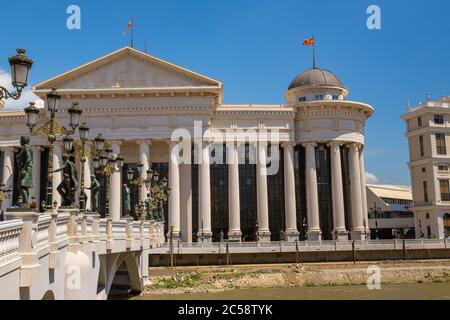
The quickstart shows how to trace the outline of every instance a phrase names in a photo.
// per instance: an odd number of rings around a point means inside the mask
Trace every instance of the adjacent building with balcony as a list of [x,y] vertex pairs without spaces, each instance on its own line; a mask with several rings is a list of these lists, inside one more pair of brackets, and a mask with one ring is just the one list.
[[415,239],[415,225],[414,214],[410,209],[413,204],[413,199],[411,189],[407,187],[388,185],[367,185],[367,194],[369,214],[369,224],[372,239],[394,239],[398,238]]
[[407,136],[409,144],[410,159],[409,166],[411,175],[414,204],[411,208],[415,215],[416,233],[417,237],[442,239],[449,236],[450,228],[450,114],[450,97],[446,96],[436,101],[429,101],[414,108],[408,107],[407,113],[401,117],[407,124]]

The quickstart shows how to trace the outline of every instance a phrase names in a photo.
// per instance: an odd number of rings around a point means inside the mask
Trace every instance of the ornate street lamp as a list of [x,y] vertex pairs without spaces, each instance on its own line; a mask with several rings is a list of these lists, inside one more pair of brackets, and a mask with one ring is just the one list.
[[23,89],[28,86],[28,82],[29,72],[33,64],[32,59],[28,58],[25,54],[26,51],[23,49],[17,49],[17,55],[13,56],[9,58],[9,62],[11,70],[11,85],[15,88],[16,92],[11,93],[5,88],[0,86],[0,100],[12,98],[12,99],[17,100],[21,97]]
[[[73,149],[73,138],[71,137],[75,132],[79,125],[79,121],[82,111],[78,108],[76,103],[69,109],[70,123],[70,128],[67,128],[58,124],[56,120],[56,113],[58,112],[60,105],[61,97],[57,94],[56,89],[52,89],[52,91],[47,94],[47,107],[50,114],[50,120],[41,128],[35,133],[47,137],[49,142],[48,174],[46,205],[45,212],[53,212],[53,205],[53,155],[54,145],[57,139],[57,136],[66,136],[63,140],[65,150],[69,155]],[[24,109],[26,115],[27,125],[30,129],[31,135],[36,126],[39,113],[39,110],[32,104]]]
[[104,137],[100,134],[94,139],[96,152],[102,152],[104,149],[105,141],[106,141]]
[[84,193],[85,188],[84,173],[85,168],[85,164],[87,160],[86,155],[86,142],[88,141],[89,137],[89,127],[85,124],[87,123],[83,123],[79,128],[79,132],[81,143],[82,143],[81,148],[81,164],[80,177],[81,175],[80,184],[80,194],[79,201],[80,213],[83,214],[86,212],[86,205],[87,199],[85,191]]

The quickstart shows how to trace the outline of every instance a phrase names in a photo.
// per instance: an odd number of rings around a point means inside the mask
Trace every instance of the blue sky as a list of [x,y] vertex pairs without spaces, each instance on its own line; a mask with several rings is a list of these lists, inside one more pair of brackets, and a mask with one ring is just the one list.
[[[0,71],[8,68],[7,57],[13,53],[16,47],[24,47],[35,61],[31,79],[32,85],[129,44],[129,39],[122,34],[130,16],[135,20],[135,47],[143,49],[146,36],[151,54],[220,80],[225,84],[225,103],[283,103],[283,96],[291,80],[300,72],[311,66],[311,50],[300,45],[303,39],[312,34],[316,36],[318,65],[336,73],[350,90],[350,98],[374,105],[376,113],[367,124],[367,144],[366,169],[377,176],[380,183],[411,184],[407,167],[408,153],[404,124],[399,117],[404,112],[407,98],[414,104],[425,100],[427,91],[435,98],[450,94],[450,24],[448,20],[449,0],[407,1],[321,0],[311,1],[289,0],[237,0],[217,1],[213,0],[115,1],[98,0],[70,1],[32,0],[2,3],[2,26],[2,45],[0,49]],[[371,4],[379,5],[382,11],[382,29],[373,31],[366,27],[366,9]],[[81,7],[82,30],[71,30],[66,29],[67,7],[73,4]]]

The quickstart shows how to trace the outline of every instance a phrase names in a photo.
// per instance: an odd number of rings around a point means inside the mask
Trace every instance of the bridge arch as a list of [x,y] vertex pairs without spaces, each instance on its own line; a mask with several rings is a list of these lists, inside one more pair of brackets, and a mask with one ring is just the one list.
[[52,290],[48,290],[50,291],[47,291],[44,295],[42,299],[44,301],[50,301],[55,300],[55,296],[53,291]]

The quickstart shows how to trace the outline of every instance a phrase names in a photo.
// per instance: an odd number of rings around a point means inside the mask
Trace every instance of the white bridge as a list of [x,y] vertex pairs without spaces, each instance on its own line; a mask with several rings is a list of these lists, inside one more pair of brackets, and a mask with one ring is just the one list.
[[156,248],[164,243],[163,223],[138,222],[125,220],[102,219],[91,215],[79,215],[78,210],[61,210],[52,214],[43,214],[27,211],[14,210],[7,213],[5,222],[0,223],[0,300],[49,300],[53,299],[60,300],[106,300],[113,285],[125,285],[132,291],[141,292],[148,278],[148,256],[150,248]]

